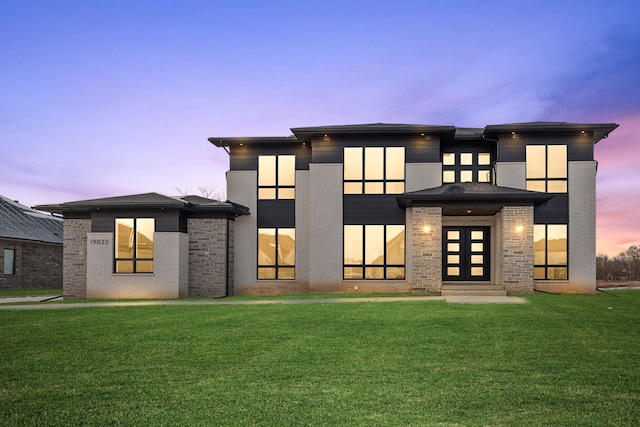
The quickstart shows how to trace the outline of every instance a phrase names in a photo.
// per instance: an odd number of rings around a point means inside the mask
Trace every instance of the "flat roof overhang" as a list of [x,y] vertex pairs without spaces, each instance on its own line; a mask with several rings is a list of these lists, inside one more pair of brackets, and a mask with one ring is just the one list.
[[338,125],[330,126],[305,127],[293,128],[291,130],[298,139],[303,142],[309,142],[315,138],[322,138],[326,136],[373,136],[420,136],[437,135],[444,137],[452,138],[455,134],[456,130],[455,126],[422,125],[418,124],[400,124],[374,123],[372,124]]
[[396,197],[399,206],[403,208],[418,206],[433,207],[442,207],[444,216],[487,215],[493,215],[500,211],[504,206],[538,206],[543,204],[554,197],[549,194],[493,185],[488,183],[470,183],[458,183],[446,184],[438,187],[405,193]]
[[525,123],[517,123],[486,126],[482,132],[482,138],[495,139],[501,135],[510,134],[543,135],[582,135],[587,134],[591,136],[594,144],[604,138],[608,137],[609,133],[616,129],[620,125],[615,123],[583,124],[579,123],[557,122],[529,122]]

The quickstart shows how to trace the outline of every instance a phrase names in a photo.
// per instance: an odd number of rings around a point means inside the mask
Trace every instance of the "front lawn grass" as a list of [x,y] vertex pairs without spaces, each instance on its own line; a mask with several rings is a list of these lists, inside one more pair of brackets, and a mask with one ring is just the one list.
[[203,425],[281,426],[298,425],[346,426],[395,425],[484,425],[501,426],[547,425],[576,426],[637,425],[640,415],[640,291],[614,291],[614,295],[578,296],[532,295],[526,305],[463,305],[434,301],[338,304],[108,307],[49,310],[0,311],[0,424],[6,425]]
[[35,288],[31,289],[0,289],[0,298],[9,297],[39,296],[58,295],[62,295],[62,288]]

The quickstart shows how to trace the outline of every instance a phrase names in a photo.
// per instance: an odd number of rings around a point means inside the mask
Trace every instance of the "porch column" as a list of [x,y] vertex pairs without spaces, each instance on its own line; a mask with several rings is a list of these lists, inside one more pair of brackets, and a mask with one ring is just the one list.
[[508,294],[520,294],[533,293],[534,287],[533,275],[534,259],[533,240],[534,210],[533,206],[506,206],[502,208],[501,215],[502,220],[501,229],[502,251],[501,250],[502,284]]
[[442,285],[442,207],[417,207],[415,206],[411,208],[413,217],[411,222],[412,244],[409,255],[412,260],[412,269],[413,287],[417,290],[423,290],[430,293],[440,293]]

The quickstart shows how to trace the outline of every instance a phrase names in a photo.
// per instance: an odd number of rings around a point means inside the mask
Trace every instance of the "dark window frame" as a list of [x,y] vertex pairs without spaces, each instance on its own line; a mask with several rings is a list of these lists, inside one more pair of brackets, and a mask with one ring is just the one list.
[[[296,187],[295,183],[296,165],[296,154],[269,154],[267,155],[258,155],[257,165],[258,191],[258,200],[295,200],[295,189]],[[260,157],[271,157],[275,158],[274,180],[276,184],[272,185],[260,185]],[[281,185],[279,181],[280,157],[284,156],[289,156],[293,157],[294,170],[293,168],[294,181],[294,185]],[[260,197],[260,189],[273,189],[275,194],[275,198],[268,198]],[[293,197],[288,197],[284,198],[280,197],[280,189],[289,189],[293,190]]]
[[[534,280],[547,281],[565,281],[569,280],[569,229],[568,224],[544,223],[537,223],[533,226],[544,226],[545,232],[544,240],[545,244],[544,252],[545,262],[544,264],[535,264],[535,260],[533,267],[534,269],[544,268],[544,278],[536,278],[534,273]],[[565,226],[566,236],[566,264],[549,264],[549,248],[548,227],[550,226],[561,225]],[[549,268],[562,268],[566,269],[566,278],[549,278]]]
[[[116,217],[114,220],[114,231],[113,254],[113,273],[118,275],[123,274],[154,274],[155,270],[155,237],[153,240],[154,247],[153,248],[153,253],[154,257],[148,258],[136,257],[138,244],[137,239],[137,223],[138,219],[153,219],[154,223],[154,236],[156,232],[156,219],[153,217]],[[117,251],[116,237],[117,229],[117,220],[133,219],[133,227],[132,231],[133,235],[133,258],[116,257]],[[133,265],[133,272],[117,272],[117,261],[132,261]],[[137,267],[138,261],[149,261],[153,262],[153,266],[152,271],[137,271]]]
[[[448,150],[444,149],[441,154],[440,159],[442,166],[442,184],[459,183],[461,182],[461,172],[466,171],[472,171],[472,180],[469,182],[477,182],[494,183],[493,174],[493,166],[495,161],[495,157],[494,153],[484,148],[480,149],[476,149],[464,147],[465,148],[457,148]],[[461,154],[466,153],[472,154],[472,165],[461,165]],[[453,165],[444,165],[444,154],[455,154],[455,160]],[[489,164],[485,165],[479,165],[479,154],[489,154]],[[486,171],[489,173],[488,181],[480,181],[478,178],[480,171]],[[445,181],[444,176],[446,171],[454,171],[454,181]]]
[[[343,195],[352,195],[356,194],[367,195],[381,194],[385,195],[390,194],[402,194],[406,188],[406,157],[407,149],[405,146],[397,145],[383,145],[379,146],[343,146]],[[365,177],[366,169],[366,148],[383,148],[383,154],[382,171],[383,179],[368,179]],[[362,179],[345,179],[345,148],[362,148],[361,161],[362,166],[361,173]],[[404,152],[403,165],[403,179],[387,179],[387,148],[403,148]],[[360,193],[347,193],[344,191],[345,185],[349,183],[360,183],[362,190]],[[370,193],[365,190],[367,183],[381,183],[383,189],[382,193]],[[403,187],[403,191],[399,193],[397,192],[387,192],[387,183],[402,183]]]
[[[527,144],[525,147],[525,184],[528,190],[528,182],[543,182],[545,189],[544,193],[555,194],[568,194],[569,192],[568,185],[569,187],[569,181],[568,177],[569,173],[568,167],[569,159],[569,146],[566,144]],[[545,173],[543,178],[530,178],[526,176],[527,170],[527,163],[529,160],[527,157],[527,147],[544,147],[545,157],[544,165]],[[549,178],[549,146],[565,146],[566,170],[566,176],[562,178]],[[549,193],[549,182],[564,182],[566,186],[566,191]],[[533,192],[538,190],[529,190]]]
[[[296,276],[297,251],[297,236],[294,240],[294,253],[296,258],[296,262],[292,265],[280,265],[278,255],[279,241],[279,235],[278,231],[281,229],[288,229],[296,231],[296,227],[281,227],[259,227],[257,235],[257,252],[256,254],[259,258],[260,248],[260,229],[274,229],[275,231],[274,239],[275,251],[275,264],[271,265],[264,264],[260,264],[258,258],[256,261],[256,277],[258,281],[280,280],[289,281],[296,281]],[[260,268],[267,269],[265,268],[275,269],[275,278],[260,278]],[[279,269],[293,269],[293,277],[289,278],[279,278]]]
[[[343,280],[365,280],[369,281],[376,280],[391,280],[395,281],[406,280],[406,225],[402,224],[343,224],[343,257]],[[344,226],[358,226],[362,227],[362,264],[350,264],[344,263]],[[368,225],[379,225],[383,226],[383,239],[384,245],[383,264],[367,264],[365,259],[366,257],[366,236],[365,227]],[[404,264],[391,264],[387,263],[387,226],[399,226],[401,225],[404,227],[404,241],[403,245],[404,251]],[[366,268],[382,268],[384,273],[382,278],[366,278]],[[405,274],[400,278],[387,278],[387,268],[403,268]],[[345,277],[345,272],[346,268],[362,268],[362,277],[360,278]]]

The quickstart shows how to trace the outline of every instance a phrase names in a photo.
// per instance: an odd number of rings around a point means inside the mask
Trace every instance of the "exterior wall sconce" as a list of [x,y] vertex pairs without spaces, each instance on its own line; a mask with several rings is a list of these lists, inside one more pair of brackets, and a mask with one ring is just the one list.
[[431,233],[431,226],[427,225],[426,224],[423,228],[423,232],[429,234],[427,233]]
[[524,229],[525,228],[521,225],[517,225],[515,229],[517,233],[521,233]]

